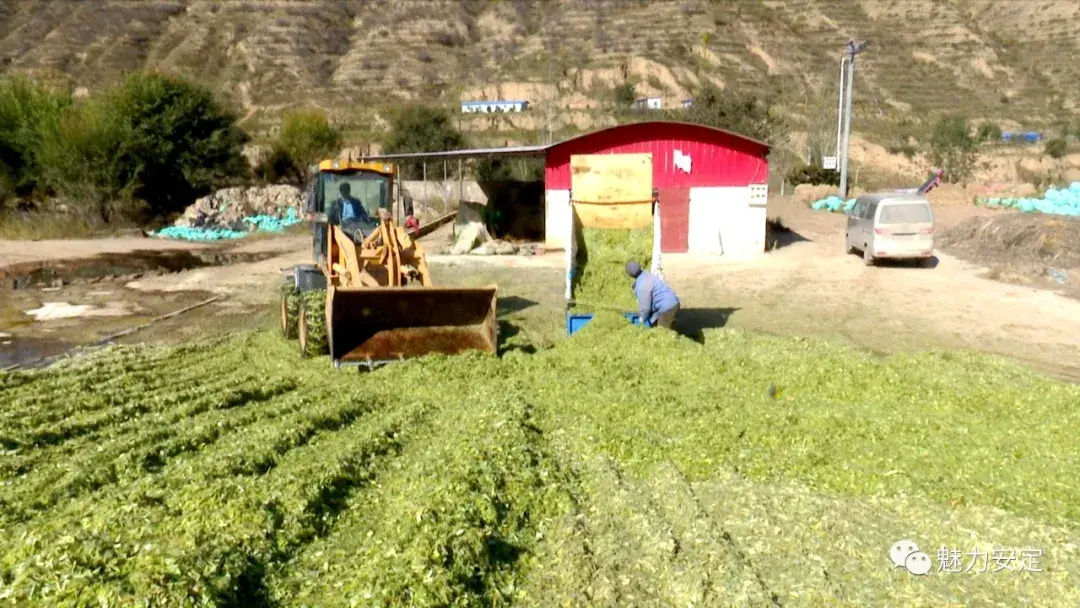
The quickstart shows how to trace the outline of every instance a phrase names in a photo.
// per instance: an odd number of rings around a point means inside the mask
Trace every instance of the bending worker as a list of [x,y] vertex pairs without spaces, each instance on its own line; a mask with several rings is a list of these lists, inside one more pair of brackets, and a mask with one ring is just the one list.
[[676,316],[680,308],[680,302],[673,290],[657,276],[642,269],[636,261],[630,261],[626,266],[626,273],[634,279],[633,288],[639,304],[641,318],[651,327],[658,326],[671,329]]

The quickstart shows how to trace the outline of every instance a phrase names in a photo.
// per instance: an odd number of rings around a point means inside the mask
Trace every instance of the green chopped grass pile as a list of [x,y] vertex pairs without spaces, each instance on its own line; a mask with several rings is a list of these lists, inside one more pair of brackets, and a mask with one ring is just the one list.
[[[246,334],[179,348],[118,348],[44,371],[0,374],[0,597],[12,605],[560,606],[1080,605],[1080,441],[1080,389],[990,359],[966,353],[903,355],[881,360],[822,341],[765,337],[732,330],[709,331],[703,346],[674,334],[632,327],[613,314],[601,314],[576,335],[536,354],[428,356],[366,374],[333,372],[325,360],[306,360],[274,332]],[[912,540],[935,561],[930,575],[920,578],[892,565],[887,551],[898,539]],[[959,573],[937,572],[941,547],[968,553],[1015,556]],[[1027,549],[1039,549],[1038,572],[1016,572]]]
[[635,260],[645,269],[649,268],[652,255],[653,231],[650,227],[646,229],[628,230],[589,228],[580,228],[575,263],[575,276],[572,285],[572,294],[577,309],[583,312],[609,308],[635,312],[639,308],[632,289],[632,279],[624,272],[628,261]]
[[306,342],[303,354],[309,357],[316,357],[329,353],[328,329],[326,325],[326,304],[327,292],[323,290],[312,290],[299,295],[307,326]]
[[284,314],[285,318],[282,327],[283,336],[289,339],[297,339],[298,320],[301,303],[301,295],[299,291],[292,282],[284,283],[280,288],[280,297],[284,304]]

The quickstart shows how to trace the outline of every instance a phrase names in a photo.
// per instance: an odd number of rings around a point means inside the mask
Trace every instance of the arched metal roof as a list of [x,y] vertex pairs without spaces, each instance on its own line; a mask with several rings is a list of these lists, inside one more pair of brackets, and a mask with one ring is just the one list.
[[698,131],[704,134],[712,134],[734,139],[761,147],[766,154],[769,149],[769,145],[758,140],[730,131],[700,124],[677,121],[643,121],[639,122],[626,123],[586,133],[546,146],[545,151],[554,148],[595,137],[601,137],[619,131],[642,129],[662,128],[666,126]]

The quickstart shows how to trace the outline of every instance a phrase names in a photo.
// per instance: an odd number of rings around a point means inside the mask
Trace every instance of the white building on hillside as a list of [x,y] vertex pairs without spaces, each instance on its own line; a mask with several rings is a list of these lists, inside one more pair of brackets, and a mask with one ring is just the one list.
[[520,100],[501,100],[497,101],[467,101],[461,103],[461,112],[466,113],[514,112],[522,112],[528,108],[528,101]]
[[652,109],[654,110],[662,108],[662,98],[658,97],[651,98],[642,98],[635,100],[633,107],[639,109]]

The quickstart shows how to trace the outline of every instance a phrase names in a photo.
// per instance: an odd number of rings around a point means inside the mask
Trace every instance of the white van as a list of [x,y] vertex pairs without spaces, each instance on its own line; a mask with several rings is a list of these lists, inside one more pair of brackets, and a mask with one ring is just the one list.
[[914,194],[898,193],[876,193],[859,196],[848,215],[845,243],[847,254],[861,251],[865,264],[872,265],[876,259],[916,259],[923,267],[930,267],[933,257],[935,221],[931,205],[925,197]]

